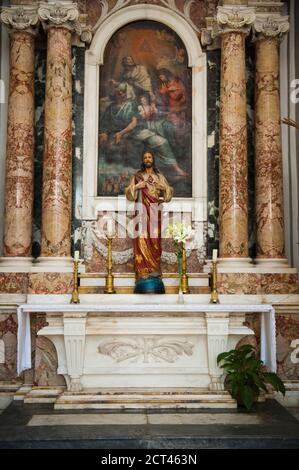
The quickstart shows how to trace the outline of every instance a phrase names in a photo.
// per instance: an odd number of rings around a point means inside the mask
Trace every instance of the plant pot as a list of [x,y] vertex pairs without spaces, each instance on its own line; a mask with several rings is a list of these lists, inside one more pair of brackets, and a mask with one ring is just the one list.
[[[237,396],[236,399],[238,407],[243,408],[248,411],[252,410],[251,409],[247,409],[246,405],[244,403],[243,399],[240,392]],[[256,393],[253,393],[253,406],[258,400],[258,396],[260,396]]]

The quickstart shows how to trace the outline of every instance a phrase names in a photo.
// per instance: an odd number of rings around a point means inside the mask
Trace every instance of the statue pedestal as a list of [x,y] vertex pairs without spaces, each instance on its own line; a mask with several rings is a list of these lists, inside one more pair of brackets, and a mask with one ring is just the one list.
[[[243,336],[252,335],[253,331],[244,325],[246,312],[263,312],[267,316],[273,308],[269,305],[214,305],[199,303],[201,296],[193,295],[184,296],[184,304],[177,303],[177,295],[115,295],[111,296],[97,295],[97,303],[86,303],[81,299],[82,304],[25,304],[19,308],[22,315],[45,312],[48,325],[41,329],[38,334],[46,337],[54,343],[58,358],[58,366],[57,373],[65,376],[67,391],[57,394],[55,408],[85,408],[162,407],[221,407],[235,406],[234,400],[224,390],[222,369],[218,368],[216,360],[219,353],[234,348]],[[32,391],[28,395],[26,401],[36,392]]]

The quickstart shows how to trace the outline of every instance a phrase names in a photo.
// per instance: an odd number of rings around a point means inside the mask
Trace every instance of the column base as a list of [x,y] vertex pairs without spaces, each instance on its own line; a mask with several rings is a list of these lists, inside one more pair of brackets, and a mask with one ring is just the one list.
[[0,272],[30,272],[35,259],[30,256],[31,257],[0,257]]
[[251,258],[224,258],[220,257],[217,259],[218,267],[219,268],[223,268],[221,267],[228,268],[232,268],[232,270],[235,268],[252,268],[253,266],[253,262]]
[[278,268],[291,268],[291,267],[288,262],[288,258],[255,258],[254,261],[255,265],[259,267],[271,267]]
[[74,262],[72,257],[38,257],[32,266],[31,272],[73,272],[73,264]]

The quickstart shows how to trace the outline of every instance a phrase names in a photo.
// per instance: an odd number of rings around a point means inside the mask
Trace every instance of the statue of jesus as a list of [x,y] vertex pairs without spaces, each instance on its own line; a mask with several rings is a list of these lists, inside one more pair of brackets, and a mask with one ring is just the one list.
[[154,155],[149,151],[145,151],[142,158],[141,169],[131,178],[129,186],[126,188],[125,193],[128,200],[136,202],[136,214],[138,218],[137,236],[134,237],[133,241],[135,265],[136,283],[134,293],[165,293],[165,289],[161,276],[161,269],[160,265],[162,249],[161,248],[161,202],[169,202],[173,195],[173,188],[170,187],[166,179],[155,166],[155,162]]

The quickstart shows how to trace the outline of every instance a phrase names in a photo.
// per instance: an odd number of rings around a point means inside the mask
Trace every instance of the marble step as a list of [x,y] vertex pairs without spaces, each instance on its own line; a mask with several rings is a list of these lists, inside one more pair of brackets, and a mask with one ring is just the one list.
[[236,408],[236,403],[227,392],[214,393],[207,391],[200,393],[190,393],[192,392],[183,393],[167,391],[158,393],[157,391],[143,391],[132,390],[130,394],[129,390],[118,393],[105,393],[102,391],[96,394],[84,393],[76,393],[66,392],[59,396],[56,401],[54,407],[56,409],[111,409],[162,408],[232,408]]
[[[56,386],[58,387],[33,387],[23,396],[23,400],[25,404],[36,403],[55,403],[55,402],[58,396],[62,394],[65,389],[65,387],[60,386],[62,387]],[[15,399],[16,401],[16,396]]]

